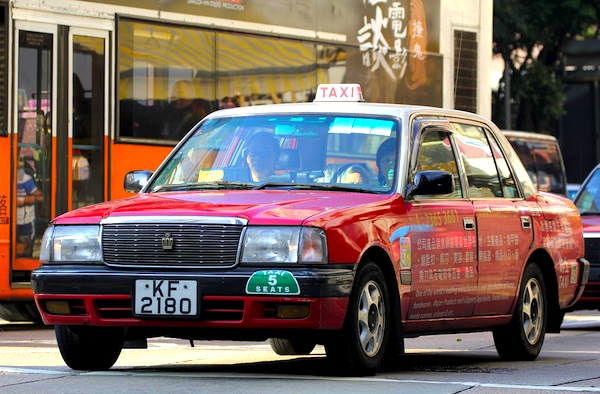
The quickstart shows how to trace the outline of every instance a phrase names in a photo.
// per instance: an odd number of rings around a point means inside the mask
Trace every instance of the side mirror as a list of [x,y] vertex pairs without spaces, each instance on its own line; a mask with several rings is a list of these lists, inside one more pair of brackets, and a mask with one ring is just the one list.
[[436,170],[427,170],[416,173],[414,177],[414,184],[408,186],[406,196],[408,198],[417,195],[433,195],[448,194],[453,192],[453,178],[452,174],[446,171]]
[[144,170],[135,170],[127,173],[124,179],[124,190],[129,193],[138,193],[148,182],[153,173],[152,171]]

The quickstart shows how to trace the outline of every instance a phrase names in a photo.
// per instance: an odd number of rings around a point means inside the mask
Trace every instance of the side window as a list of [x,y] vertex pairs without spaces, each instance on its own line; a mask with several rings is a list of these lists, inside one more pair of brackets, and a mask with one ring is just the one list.
[[596,215],[600,210],[600,171],[594,171],[592,176],[586,182],[583,187],[575,202],[576,206],[581,214],[592,214]]
[[512,198],[518,196],[518,190],[514,178],[511,173],[508,164],[504,155],[496,141],[490,132],[486,131],[492,150],[494,159],[499,173],[504,197]]
[[415,170],[417,172],[428,170],[441,170],[449,172],[453,175],[454,185],[452,194],[431,196],[435,198],[459,198],[463,197],[456,161],[448,133],[437,131],[429,131],[424,135],[424,139],[420,147]]
[[494,156],[492,155],[492,151],[483,129],[473,125],[453,123],[452,126],[455,130],[455,140],[463,162],[468,183],[468,198],[485,198],[502,197],[504,196]]
[[560,155],[558,146],[551,142],[541,142],[529,144],[532,146],[531,152],[534,157],[536,165],[536,171],[535,175],[539,190],[546,191],[554,193],[563,194],[565,189],[564,180],[562,173],[562,160]]

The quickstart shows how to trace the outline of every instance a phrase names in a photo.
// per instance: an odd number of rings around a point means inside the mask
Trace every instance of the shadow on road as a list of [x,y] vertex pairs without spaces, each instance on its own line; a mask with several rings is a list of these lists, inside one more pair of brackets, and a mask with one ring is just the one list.
[[[306,376],[345,376],[344,371],[338,369],[324,356],[304,356],[295,359],[276,361],[245,363],[241,363],[230,365],[169,365],[155,366],[151,368],[127,370],[139,372],[195,373],[221,373],[254,374],[297,375]],[[459,355],[455,354],[430,353],[426,354],[409,354],[393,358],[385,364],[379,373],[420,372],[484,373],[510,373],[516,369],[504,367],[498,356],[491,355],[487,356],[478,355],[474,351],[471,355],[463,354]],[[481,367],[482,363],[493,363],[495,366]]]

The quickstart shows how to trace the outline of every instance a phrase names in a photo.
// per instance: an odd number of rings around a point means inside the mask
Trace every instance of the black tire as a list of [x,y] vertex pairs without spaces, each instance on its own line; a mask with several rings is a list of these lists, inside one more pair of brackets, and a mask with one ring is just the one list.
[[529,264],[525,270],[520,288],[518,302],[513,317],[508,325],[494,330],[493,335],[496,348],[498,353],[503,360],[513,360],[530,361],[535,360],[541,351],[545,336],[547,320],[547,296],[544,279],[539,268],[536,264]]
[[34,302],[11,302],[7,303],[0,303],[0,319],[13,322],[25,322],[23,321],[33,322],[37,324],[42,324],[43,322],[40,314]]
[[74,326],[56,325],[55,332],[58,346],[63,359],[68,366],[75,370],[81,370],[102,371],[110,369],[114,364],[118,358],[122,350],[124,341],[123,334],[123,329],[118,327],[102,327]]
[[374,262],[367,262],[358,271],[349,302],[344,324],[341,332],[336,333],[326,342],[325,347],[327,355],[332,361],[332,365],[343,375],[372,375],[378,371],[382,363],[389,340],[390,326],[390,306],[388,289],[381,269]]
[[558,322],[558,326],[561,327],[564,322],[564,320],[566,312],[564,310],[560,310],[559,313],[557,320]]
[[271,347],[276,354],[281,355],[309,355],[314,349],[317,343],[313,340],[307,339],[295,339],[273,338],[269,338],[269,342]]

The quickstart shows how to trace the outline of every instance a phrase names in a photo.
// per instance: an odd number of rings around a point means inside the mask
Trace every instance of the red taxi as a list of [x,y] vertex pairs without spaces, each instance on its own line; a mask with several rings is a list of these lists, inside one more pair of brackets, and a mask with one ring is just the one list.
[[600,310],[600,163],[589,173],[576,195],[574,199],[575,204],[581,214],[584,232],[585,250],[587,260],[590,262],[590,269],[589,280],[581,297],[577,303],[570,309],[575,310],[589,309]]
[[54,219],[44,234],[40,267],[31,275],[35,299],[45,323],[55,325],[58,346],[65,362],[73,369],[98,370],[111,368],[124,346],[159,336],[189,339],[268,340],[278,354],[308,354],[321,343],[339,374],[374,374],[386,355],[403,353],[405,337],[452,332],[491,331],[501,359],[534,360],[540,353],[546,332],[559,332],[563,312],[579,299],[589,274],[589,263],[585,260],[581,218],[569,199],[536,191],[526,171],[503,134],[489,121],[474,114],[435,108],[362,102],[359,85],[322,85],[313,103],[234,108],[212,113],[195,126],[154,173],[139,170],[126,175],[125,189],[139,194],[129,199],[102,203],[72,211]]

